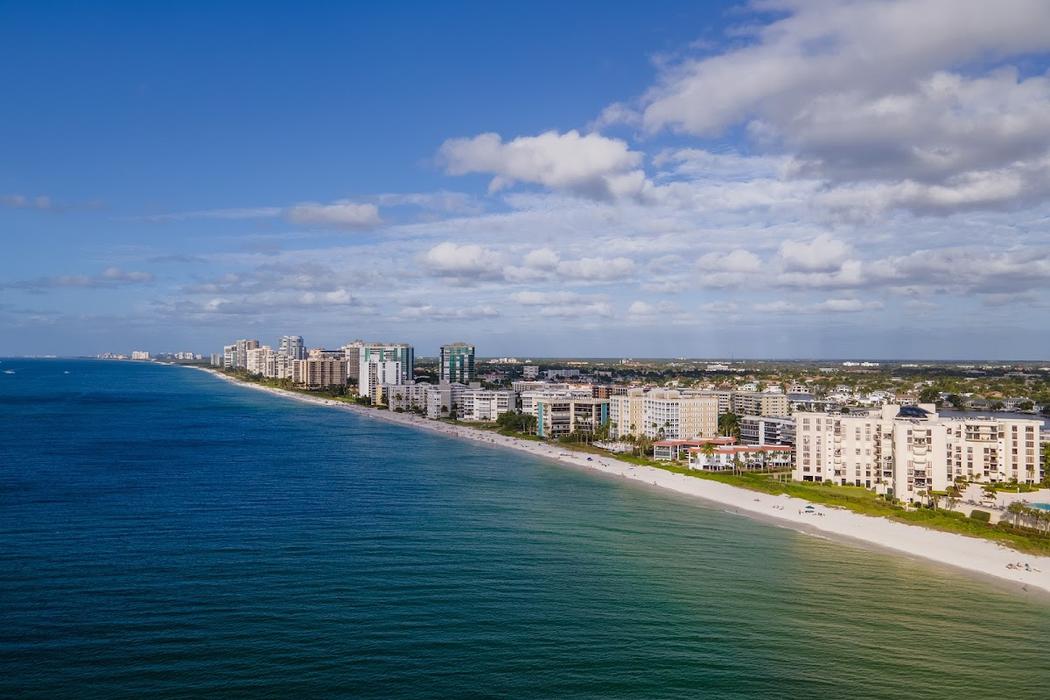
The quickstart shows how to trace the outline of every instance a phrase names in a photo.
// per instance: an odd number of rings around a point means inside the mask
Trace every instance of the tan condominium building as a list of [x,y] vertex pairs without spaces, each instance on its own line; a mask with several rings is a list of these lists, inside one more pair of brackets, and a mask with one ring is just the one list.
[[661,389],[644,390],[640,389],[631,389],[624,395],[609,396],[610,437],[617,438],[630,436],[654,439],[683,440],[711,437],[718,433],[718,400],[715,396]]
[[325,357],[292,361],[292,381],[308,388],[326,388],[336,386],[345,386],[347,380],[345,360]]
[[779,392],[762,392],[734,391],[731,400],[732,412],[738,415],[761,416],[789,416],[789,401],[786,394]]
[[1043,478],[1039,451],[1041,422],[1036,420],[977,417],[939,417],[934,405],[905,406],[886,404],[881,409],[847,414],[800,412],[795,414],[796,453],[793,477],[800,481],[829,481],[837,484],[862,486],[908,501],[925,497],[929,491],[943,491],[957,479],[981,482],[1004,482],[1037,483]]

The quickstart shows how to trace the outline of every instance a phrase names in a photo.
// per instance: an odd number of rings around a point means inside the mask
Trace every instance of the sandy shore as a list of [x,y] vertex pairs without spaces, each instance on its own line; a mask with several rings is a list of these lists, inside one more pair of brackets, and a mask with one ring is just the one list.
[[[242,386],[301,401],[349,411],[374,419],[402,424],[459,438],[518,450],[543,458],[601,472],[718,503],[728,510],[769,520],[805,531],[822,533],[834,538],[847,538],[976,573],[1015,583],[1027,589],[1039,589],[1050,592],[1050,557],[1023,554],[991,541],[938,531],[828,507],[783,495],[773,496],[712,481],[621,461],[611,457],[570,452],[558,445],[509,437],[488,431],[429,420],[415,415],[368,408],[239,381],[214,370],[196,367],[220,378]],[[1015,567],[1020,563],[1032,568]],[[808,505],[815,512],[805,512]]]

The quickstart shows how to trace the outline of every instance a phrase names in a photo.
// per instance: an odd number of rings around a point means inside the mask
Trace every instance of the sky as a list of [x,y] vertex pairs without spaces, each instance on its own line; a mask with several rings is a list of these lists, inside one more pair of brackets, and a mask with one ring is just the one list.
[[243,336],[271,344],[284,334],[302,334],[310,347],[336,347],[355,338],[411,342],[423,357],[445,342],[470,340],[482,356],[1049,359],[1050,349],[1050,4],[1043,0],[777,0],[753,2],[309,3],[46,3],[0,2],[0,355],[192,350],[207,353]]

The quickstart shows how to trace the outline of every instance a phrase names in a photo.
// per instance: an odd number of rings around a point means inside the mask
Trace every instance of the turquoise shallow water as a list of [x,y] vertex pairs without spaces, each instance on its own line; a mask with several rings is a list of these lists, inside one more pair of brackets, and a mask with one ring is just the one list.
[[340,696],[353,697],[917,697],[1045,697],[1050,683],[1050,603],[931,565],[785,530],[666,494],[499,450],[268,396],[187,369],[132,363],[3,360],[0,387],[0,697]]

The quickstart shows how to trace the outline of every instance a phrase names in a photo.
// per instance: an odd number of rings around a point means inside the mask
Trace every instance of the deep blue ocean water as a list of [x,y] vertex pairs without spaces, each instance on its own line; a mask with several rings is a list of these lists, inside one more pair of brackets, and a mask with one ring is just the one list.
[[143,697],[239,696],[304,697],[664,697],[893,698],[1046,697],[1050,682],[1050,602],[948,569],[781,529],[671,495],[512,453],[270,396],[185,368],[123,362],[3,359],[0,376],[0,697]]

